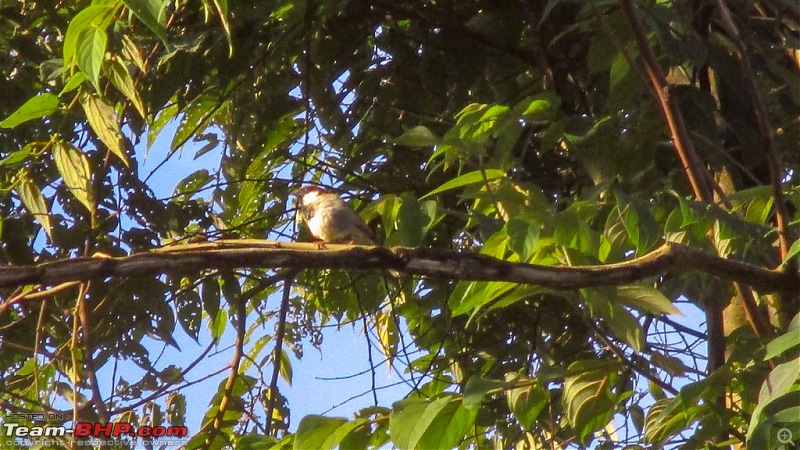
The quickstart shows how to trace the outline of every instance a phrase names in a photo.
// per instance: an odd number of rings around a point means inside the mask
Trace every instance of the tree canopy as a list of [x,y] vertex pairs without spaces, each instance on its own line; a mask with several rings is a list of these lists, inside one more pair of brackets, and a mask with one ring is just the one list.
[[[184,425],[189,410],[207,409],[187,448],[550,448],[777,448],[777,426],[800,436],[798,221],[800,151],[800,9],[793,1],[473,0],[368,1],[0,0],[0,243],[0,411],[62,413],[54,423],[127,422],[143,425]],[[363,327],[366,341],[411,382],[407,397],[391,405],[375,404],[351,417],[295,416],[281,391],[304,347],[325,345],[320,330],[331,324]],[[382,239],[381,248],[293,243],[312,240],[296,219],[290,193],[305,183],[340,191]],[[218,340],[227,329],[236,334],[224,380],[204,399],[182,393],[199,377],[194,367],[212,348],[184,367],[161,359],[151,349],[207,334]],[[178,155],[216,161],[173,183],[172,196],[156,196],[151,177],[168,169]],[[139,170],[157,137],[170,142],[166,158],[150,173]],[[701,314],[699,330],[679,312]],[[386,274],[389,269],[405,272],[399,280]],[[118,363],[137,369],[117,374]]]

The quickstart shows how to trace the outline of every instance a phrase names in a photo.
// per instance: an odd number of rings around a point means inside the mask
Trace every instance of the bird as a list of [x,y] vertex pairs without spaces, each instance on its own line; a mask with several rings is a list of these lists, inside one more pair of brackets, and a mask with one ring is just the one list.
[[363,220],[336,192],[315,185],[307,185],[295,191],[294,195],[299,199],[299,211],[301,219],[305,222],[313,237],[319,240],[322,245],[326,243],[337,244],[370,245],[376,245],[375,235]]

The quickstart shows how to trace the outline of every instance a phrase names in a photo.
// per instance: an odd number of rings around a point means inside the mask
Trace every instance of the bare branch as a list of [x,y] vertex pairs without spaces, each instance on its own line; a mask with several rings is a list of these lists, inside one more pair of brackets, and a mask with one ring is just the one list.
[[296,243],[249,239],[245,240],[228,240],[168,247],[149,252],[114,258],[76,258],[44,263],[34,266],[8,266],[0,268],[0,287],[13,287],[25,284],[55,285],[64,282],[113,277],[134,277],[195,270],[253,268],[384,270],[393,269],[409,274],[458,280],[499,281],[536,285],[557,289],[574,289],[590,287],[628,284],[652,277],[696,271],[748,285],[762,293],[797,290],[800,286],[797,274],[779,269],[774,270],[713,255],[695,248],[675,243],[666,243],[647,255],[624,262],[592,266],[559,267],[510,262],[479,254],[440,249],[418,248],[390,248],[330,244],[320,250],[315,243]]

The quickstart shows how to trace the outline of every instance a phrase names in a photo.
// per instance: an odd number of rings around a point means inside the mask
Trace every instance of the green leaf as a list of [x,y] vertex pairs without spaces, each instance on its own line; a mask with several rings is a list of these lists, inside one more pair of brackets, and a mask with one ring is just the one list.
[[707,412],[708,406],[694,406],[686,407],[681,400],[681,397],[675,397],[671,399],[661,399],[656,401],[646,414],[644,432],[645,442],[650,443],[658,443],[679,432],[679,431],[687,428],[703,414]]
[[406,449],[412,449],[419,440],[421,436],[421,432],[417,433],[417,421],[427,408],[427,404],[421,399],[417,398],[413,398],[394,403],[390,419],[389,430],[390,436],[396,447]]
[[214,315],[209,323],[209,328],[211,332],[212,336],[215,340],[219,340],[223,334],[226,328],[227,324],[227,313],[224,309],[220,310]]
[[532,381],[530,385],[513,388],[506,391],[506,402],[513,415],[526,430],[532,429],[536,419],[544,408],[549,404],[550,400],[549,392],[537,381],[525,378],[521,378],[516,374],[507,374],[506,381],[512,383],[518,383],[521,381]]
[[468,288],[464,290],[459,289],[453,292],[448,303],[452,310],[451,314],[455,317],[470,312],[476,312],[483,306],[497,299],[502,298],[508,293],[518,287],[516,283],[502,282],[486,282],[479,281],[475,282],[468,282],[464,286]]
[[69,79],[59,94],[61,96],[78,88],[86,79],[86,74],[80,71],[76,71]]
[[63,48],[63,60],[64,68],[68,69],[74,62],[78,53],[78,45],[79,39],[82,33],[92,27],[96,27],[102,30],[106,29],[112,16],[117,7],[115,3],[99,3],[88,6],[75,15],[70,22],[64,37]]
[[624,304],[634,308],[648,313],[657,314],[666,314],[683,315],[672,303],[669,299],[662,294],[656,289],[650,286],[631,284],[633,285],[619,286],[617,289],[617,298]]
[[455,448],[466,438],[467,434],[472,428],[474,422],[478,412],[478,408],[468,408],[461,403],[460,399],[455,398],[445,407],[436,411],[434,419],[420,440],[417,448],[424,449],[444,449]]
[[426,127],[422,126],[415,126],[405,132],[394,140],[394,144],[411,147],[419,147],[436,145],[441,142],[441,138],[436,135]]
[[[473,184],[484,182],[484,177],[480,170],[476,170],[462,175],[443,184],[420,198],[420,200],[442,192]],[[486,181],[506,177],[506,172],[498,169],[486,169],[485,171]]]
[[80,33],[76,42],[77,60],[78,66],[87,77],[91,81],[97,92],[101,92],[99,84],[99,76],[101,68],[103,64],[107,42],[107,35],[105,31],[96,26],[90,26]]
[[581,441],[585,441],[586,437],[607,425],[612,418],[616,401],[616,397],[612,390],[616,382],[617,374],[615,370],[611,370],[607,361],[596,360],[598,361],[578,361],[570,366],[569,371],[577,374],[566,377],[562,399],[566,419],[575,430]]
[[369,445],[371,430],[369,420],[361,418],[347,423],[336,430],[336,437],[339,442],[339,448],[343,450],[354,450],[371,448]]
[[622,306],[615,304],[612,307],[612,315],[606,318],[606,322],[616,336],[626,341],[635,352],[639,353],[646,348],[645,333],[643,327],[633,315]]
[[800,254],[800,239],[797,239],[791,246],[788,252],[782,263],[782,265],[784,265],[793,258],[799,254]]
[[241,436],[236,442],[235,450],[266,450],[275,449],[278,442],[277,438],[270,436],[266,436],[253,433]]
[[533,118],[538,118],[538,116],[546,115],[555,109],[556,106],[560,103],[560,99],[557,95],[547,92],[529,97],[515,105],[514,110],[518,115]]
[[759,411],[775,399],[787,393],[798,380],[800,377],[800,358],[797,358],[777,366],[770,372],[763,384],[760,391],[757,410]]
[[684,375],[688,368],[679,358],[672,356],[665,355],[656,351],[651,354],[650,362],[654,365],[659,367],[674,377],[679,377]]
[[80,203],[84,205],[89,213],[93,213],[95,206],[94,204],[95,200],[92,184],[92,174],[89,162],[85,155],[78,149],[67,142],[59,141],[54,147],[54,157],[57,168],[63,179],[64,183],[72,194]]
[[288,385],[292,385],[293,373],[292,364],[288,354],[285,350],[282,350],[280,355],[281,361],[279,372],[280,376],[286,381]]
[[220,298],[221,300],[219,281],[213,277],[206,277],[201,284],[201,296],[203,308],[212,320],[217,316],[220,308]]
[[192,137],[203,132],[208,126],[217,113],[219,113],[223,105],[219,104],[217,99],[209,96],[200,96],[187,107],[171,143],[170,148],[175,151]]
[[205,186],[213,180],[213,179],[207,169],[200,169],[187,176],[176,185],[174,192],[174,196],[181,196],[185,199],[189,199],[200,191]]
[[410,449],[438,449],[453,448],[461,442],[474,421],[478,409],[472,409],[462,406],[460,398],[452,396],[445,396],[432,401],[424,401],[420,399],[410,399],[395,403],[394,410],[390,416],[390,437],[397,448]]
[[31,181],[27,178],[23,178],[20,182],[16,190],[22,202],[26,208],[40,224],[45,232],[52,242],[53,237],[49,209],[39,188]]
[[175,306],[177,314],[177,318],[179,323],[185,332],[196,341],[198,340],[202,318],[202,304],[199,293],[193,288],[182,289],[175,295]]
[[91,94],[82,96],[82,104],[90,125],[98,137],[108,148],[113,153],[123,162],[126,167],[130,167],[130,162],[125,149],[123,137],[121,132],[112,107],[105,103],[96,96]]
[[472,408],[479,406],[482,402],[484,397],[489,391],[502,387],[504,383],[499,380],[489,380],[476,375],[471,377],[467,382],[464,388],[464,395],[463,404],[465,407]]
[[790,328],[790,331],[770,341],[766,346],[766,353],[763,360],[769,360],[779,356],[800,345],[800,330]]
[[513,251],[519,255],[521,261],[527,261],[534,250],[539,237],[541,228],[540,224],[525,220],[513,218],[505,224],[506,233],[508,236],[508,247]]
[[164,45],[167,52],[171,52],[172,50],[167,37],[165,25],[166,21],[166,9],[165,11],[166,2],[159,0],[122,0],[126,7],[159,38]]
[[348,422],[343,418],[333,418],[317,415],[306,415],[301,421],[298,427],[293,448],[297,450],[312,449],[318,449],[320,450],[336,448],[339,440],[336,431]]
[[621,194],[616,194],[617,202],[617,206],[616,210],[632,244],[636,247],[636,254],[640,255],[648,251],[659,239],[660,227],[648,207],[640,204],[640,203]]
[[391,228],[392,233],[387,241],[386,245],[414,247],[421,245],[423,241],[425,229],[432,219],[415,198],[407,194],[404,194],[396,199],[395,204],[396,209],[395,213],[394,222]]
[[49,93],[44,93],[35,96],[29,99],[15,111],[0,123],[0,127],[5,128],[12,128],[24,122],[35,119],[47,116],[51,114],[57,110],[59,99],[55,94]]
[[[800,391],[796,391],[781,398],[783,405],[774,412],[770,413],[768,417],[760,417],[756,425],[752,427],[747,436],[747,448],[752,449],[773,449],[777,450],[790,449],[796,449],[798,441],[800,443],[800,421],[797,420],[800,415]],[[778,432],[788,432],[793,437],[789,442],[782,442],[777,439]],[[784,441],[788,439],[784,437]],[[788,445],[780,445],[785,443]],[[755,422],[755,417],[752,423]]]

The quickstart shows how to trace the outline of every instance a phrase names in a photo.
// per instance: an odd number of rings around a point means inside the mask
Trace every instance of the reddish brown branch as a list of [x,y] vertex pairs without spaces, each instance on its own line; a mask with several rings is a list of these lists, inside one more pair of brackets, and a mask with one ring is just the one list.
[[724,0],[716,0],[716,4],[719,11],[723,26],[735,46],[743,76],[751,101],[758,128],[762,146],[765,152],[773,194],[775,201],[775,216],[781,255],[781,260],[785,259],[793,240],[789,230],[789,214],[782,188],[779,155],[775,143],[773,131],[764,99],[758,87],[750,60],[747,47],[735,23],[731,12]]
[[639,52],[643,60],[646,72],[658,99],[659,104],[670,131],[676,151],[683,165],[684,170],[695,194],[696,198],[709,203],[713,202],[713,191],[709,175],[697,154],[682,116],[677,106],[671,101],[666,76],[648,42],[644,28],[637,16],[630,0],[619,0],[631,28]]

